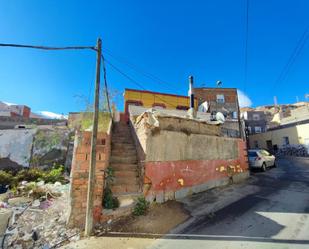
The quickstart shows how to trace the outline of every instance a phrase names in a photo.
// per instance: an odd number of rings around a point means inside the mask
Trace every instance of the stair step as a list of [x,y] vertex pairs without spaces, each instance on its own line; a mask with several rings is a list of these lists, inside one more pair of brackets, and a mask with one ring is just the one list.
[[125,131],[121,130],[121,131],[114,130],[112,134],[112,137],[116,137],[120,136],[118,137],[125,136],[132,137],[131,131],[129,130]]
[[118,140],[116,141],[120,140],[122,141],[125,140],[132,140],[132,137],[130,136],[113,136],[112,139],[112,141]]
[[133,204],[137,201],[138,197],[142,196],[142,194],[137,192],[138,193],[128,193],[120,194],[116,194],[113,196],[117,197],[117,198],[119,202],[119,207],[123,207],[128,206]]
[[126,170],[136,170],[137,168],[137,164],[133,164],[121,163],[111,163],[110,165],[115,171]]
[[120,185],[127,186],[134,185],[138,185],[138,179],[136,175],[132,176],[128,177],[129,176],[121,177],[116,177],[113,179],[112,186]]
[[137,170],[135,169],[133,170],[115,170],[114,173],[116,179],[125,178],[137,178],[138,174],[137,176]]
[[136,152],[124,151],[115,151],[117,152],[113,152],[110,154],[114,157],[131,157],[136,156]]
[[117,153],[121,153],[130,154],[128,153],[136,154],[137,152],[135,148],[134,149],[132,148],[127,149],[119,148],[112,148],[111,152],[112,154]]
[[114,140],[112,141],[112,145],[118,145],[116,144],[123,145],[121,144],[128,145],[133,145],[134,147],[134,142],[132,140],[122,139],[124,140],[118,139],[120,140]]
[[112,146],[115,145],[130,145],[134,146],[134,142],[131,140],[112,140]]
[[112,142],[111,146],[113,147],[111,148],[126,148],[135,149],[135,144],[133,142],[129,143],[116,142]]
[[116,195],[120,193],[122,194],[134,192],[138,192],[139,190],[139,188],[137,184],[131,185],[122,185],[118,184],[120,185],[115,185],[111,186],[112,193]]
[[115,163],[125,163],[132,164],[137,163],[137,159],[136,155],[132,156],[114,156],[112,155],[110,159],[110,162]]

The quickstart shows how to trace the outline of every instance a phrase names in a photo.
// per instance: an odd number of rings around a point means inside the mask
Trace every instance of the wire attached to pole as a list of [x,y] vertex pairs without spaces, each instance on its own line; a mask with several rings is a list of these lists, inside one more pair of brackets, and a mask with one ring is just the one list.
[[0,47],[8,47],[25,48],[33,49],[48,50],[77,50],[88,49],[92,50],[97,51],[97,48],[93,46],[75,46],[57,47],[43,46],[27,45],[17,44],[13,44],[7,43],[9,44],[4,43],[0,43]]
[[107,100],[108,109],[111,119],[112,121],[113,119],[112,112],[110,104],[109,96],[108,87],[106,74],[106,70],[105,59],[103,55],[104,54],[101,54],[102,62],[103,74],[105,89],[105,93]]

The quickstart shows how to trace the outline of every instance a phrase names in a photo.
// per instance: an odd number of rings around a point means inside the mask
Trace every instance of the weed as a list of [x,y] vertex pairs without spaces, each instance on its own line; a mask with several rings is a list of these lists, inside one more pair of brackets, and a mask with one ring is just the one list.
[[44,175],[44,173],[41,169],[35,168],[32,168],[28,169],[24,169],[18,172],[15,177],[17,182],[24,181],[29,181],[27,182],[36,181],[39,179],[42,179]]
[[144,197],[139,197],[135,206],[133,210],[133,215],[137,216],[144,215],[145,215],[149,207],[149,201],[148,203]]
[[113,183],[115,175],[115,172],[113,168],[112,167],[108,167],[105,172],[105,177],[106,185],[109,186]]
[[9,173],[2,170],[0,172],[0,185],[4,186],[9,185],[10,185],[13,177],[12,174]]
[[57,181],[62,182],[64,181],[64,175],[63,177],[64,170],[64,166],[60,165],[61,166],[55,166],[48,172],[44,172],[43,177],[42,175],[42,180],[43,180],[48,183],[48,182],[53,183]]
[[103,204],[104,208],[109,209],[114,209],[119,207],[119,202],[117,198],[113,196],[111,189],[107,186],[106,186],[104,190],[103,197]]

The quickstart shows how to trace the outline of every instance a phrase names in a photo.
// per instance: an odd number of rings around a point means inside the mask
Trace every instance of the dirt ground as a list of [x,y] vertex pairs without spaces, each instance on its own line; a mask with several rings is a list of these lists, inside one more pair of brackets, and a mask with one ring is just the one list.
[[182,204],[175,201],[169,201],[163,204],[157,204],[155,203],[151,205],[146,215],[138,216],[131,216],[123,218],[119,220],[112,224],[110,232],[142,233],[163,234],[167,234],[170,230],[179,224],[182,223],[189,218],[189,215],[185,209],[184,209]]

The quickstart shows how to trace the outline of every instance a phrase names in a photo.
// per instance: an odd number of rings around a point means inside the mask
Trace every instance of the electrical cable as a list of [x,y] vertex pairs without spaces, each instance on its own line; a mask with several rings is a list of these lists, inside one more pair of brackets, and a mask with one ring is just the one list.
[[107,100],[108,110],[112,121],[113,118],[112,117],[112,111],[111,109],[109,96],[108,87],[106,74],[106,70],[105,59],[103,55],[104,54],[101,54],[102,64],[103,72],[103,76],[105,88],[105,93]]
[[171,90],[175,91],[177,88],[177,87],[171,84],[148,72],[146,72],[137,66],[130,62],[129,62],[125,59],[118,57],[120,56],[115,56],[115,55],[111,53],[111,51],[105,48],[106,49],[103,49],[107,54],[119,62],[122,63],[132,69],[136,72],[139,73],[144,76],[155,81],[155,82],[160,84],[166,87]]
[[92,50],[97,51],[96,47],[90,46],[74,46],[58,47],[40,46],[28,45],[16,44],[12,44],[0,43],[0,47],[8,47],[25,48],[35,49],[46,50],[77,50],[88,49]]
[[245,41],[245,64],[244,71],[245,69],[244,84],[244,93],[246,90],[247,81],[248,73],[248,43],[249,25],[249,0],[246,0],[246,24]]
[[[149,91],[141,85],[141,84],[125,73],[123,72],[109,61],[105,59],[106,62],[116,71],[122,75],[126,78],[130,80],[133,83],[142,89],[146,91]],[[163,101],[163,102],[172,106],[176,108],[178,107],[171,103],[170,103],[163,99],[159,96],[153,93],[152,94],[152,95]]]
[[291,68],[302,51],[309,37],[308,32],[309,25],[305,30],[302,35],[298,41],[296,46],[293,50],[287,62],[283,68],[274,84],[273,83],[272,92],[273,92],[280,81],[283,82],[286,78]]

